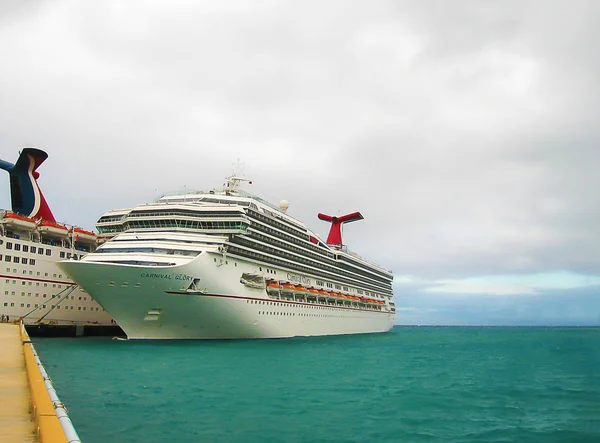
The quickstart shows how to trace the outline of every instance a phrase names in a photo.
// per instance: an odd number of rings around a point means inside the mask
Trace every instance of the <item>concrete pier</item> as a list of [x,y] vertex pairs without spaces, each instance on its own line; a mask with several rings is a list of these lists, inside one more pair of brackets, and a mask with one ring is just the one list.
[[0,323],[0,441],[5,442],[37,442],[35,425],[30,411],[31,407],[31,399],[24,357],[20,326],[14,324]]

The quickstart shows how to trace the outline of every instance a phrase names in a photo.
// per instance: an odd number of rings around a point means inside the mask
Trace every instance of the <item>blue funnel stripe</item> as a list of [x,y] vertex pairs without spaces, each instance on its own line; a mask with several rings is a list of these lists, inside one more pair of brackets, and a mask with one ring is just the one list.
[[0,168],[9,172],[10,178],[12,210],[18,214],[33,218],[54,221],[54,217],[47,205],[36,180],[39,175],[36,170],[39,166],[48,156],[45,152],[35,148],[24,148],[15,164],[0,160]]

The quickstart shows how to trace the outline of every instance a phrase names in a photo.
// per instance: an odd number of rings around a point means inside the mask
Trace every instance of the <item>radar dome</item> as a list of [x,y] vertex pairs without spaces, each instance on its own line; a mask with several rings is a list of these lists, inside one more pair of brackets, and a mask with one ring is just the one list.
[[289,202],[286,200],[281,200],[279,204],[279,208],[284,212],[286,212],[289,207]]

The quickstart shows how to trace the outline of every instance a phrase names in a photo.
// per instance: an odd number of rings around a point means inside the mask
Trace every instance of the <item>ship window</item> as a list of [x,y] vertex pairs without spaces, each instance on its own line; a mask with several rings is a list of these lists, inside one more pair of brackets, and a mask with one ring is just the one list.
[[14,248],[16,251],[20,251],[21,250],[21,246],[20,244],[16,244],[15,243]]
[[65,253],[64,251],[60,251],[60,258],[64,258],[65,257]]
[[[5,261],[7,262],[11,262],[11,256],[5,256]],[[10,269],[9,267],[8,269]]]
[[29,264],[34,265],[35,265],[35,259],[29,259]]
[[38,254],[43,255],[44,253],[44,248],[41,248],[41,246],[38,250]]
[[22,258],[21,259],[22,264],[26,264],[28,263],[28,259],[24,257]]
[[49,249],[46,250],[46,255],[50,256],[51,254],[51,250]]
[[36,249],[38,249],[34,246],[31,246],[31,253],[36,253]]
[[23,252],[28,252],[29,250],[29,246],[27,245],[23,245]]
[[13,247],[11,242],[7,242],[6,248],[8,249],[12,249]]

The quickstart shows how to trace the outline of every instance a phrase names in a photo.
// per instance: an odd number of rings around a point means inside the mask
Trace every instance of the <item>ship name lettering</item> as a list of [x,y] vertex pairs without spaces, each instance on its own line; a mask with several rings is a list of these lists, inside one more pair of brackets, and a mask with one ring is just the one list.
[[287,279],[291,281],[309,285],[311,284],[311,280],[308,278],[304,276],[290,273],[287,273]]
[[193,279],[193,277],[185,274],[179,274],[171,275],[173,274],[152,273],[142,272],[141,275],[142,278],[163,279],[184,281],[188,281]]
[[142,272],[141,275],[142,278],[164,279],[172,279],[172,276],[169,274],[149,273]]

